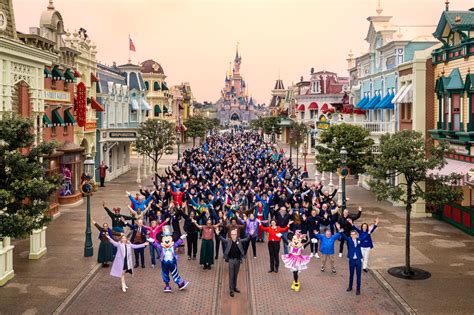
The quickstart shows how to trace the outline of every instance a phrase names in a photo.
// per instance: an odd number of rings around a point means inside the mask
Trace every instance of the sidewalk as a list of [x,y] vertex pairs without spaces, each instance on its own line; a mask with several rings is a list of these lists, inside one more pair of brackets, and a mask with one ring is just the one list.
[[[29,239],[21,240],[14,242],[14,265],[15,277],[3,287],[0,288],[0,314],[51,314],[74,289],[81,281],[97,264],[97,254],[99,245],[97,229],[92,225],[92,237],[94,245],[94,257],[84,258],[83,254],[85,237],[85,221],[86,207],[85,203],[74,208],[60,210],[62,215],[48,225],[46,241],[47,254],[38,260],[28,260],[29,246]],[[127,213],[128,199],[124,191],[136,192],[138,188],[136,181],[137,176],[136,159],[132,165],[132,170],[107,184],[105,188],[100,188],[91,198],[91,216],[100,223],[111,221],[102,206],[102,200],[110,207],[121,207],[123,213]],[[164,156],[160,165],[176,161],[176,154],[169,156]]]
[[412,218],[411,249],[411,258],[412,266],[426,270],[432,273],[432,277],[426,280],[418,281],[401,280],[388,274],[386,270],[391,267],[405,265],[405,208],[395,207],[387,202],[377,202],[372,193],[362,188],[355,186],[348,186],[348,195],[350,199],[348,207],[354,212],[359,204],[364,208],[361,218],[356,222],[358,226],[365,222],[371,224],[376,217],[380,217],[379,227],[373,235],[374,248],[371,254],[369,265],[372,269],[380,272],[383,277],[418,314],[472,314],[473,310],[474,274],[474,238],[466,234],[446,223],[432,218]]

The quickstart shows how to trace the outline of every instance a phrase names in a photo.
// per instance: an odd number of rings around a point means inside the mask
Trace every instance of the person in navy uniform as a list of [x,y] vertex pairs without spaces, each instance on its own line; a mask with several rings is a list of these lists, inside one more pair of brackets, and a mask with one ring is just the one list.
[[[361,285],[361,277],[362,261],[363,257],[361,249],[362,242],[371,234],[368,233],[359,237],[357,231],[353,230],[350,233],[350,237],[346,236],[345,233],[341,233],[341,237],[347,242],[348,253],[347,256],[349,263],[349,270],[350,274],[349,281],[349,285],[346,291],[348,292],[352,291],[353,285],[354,276],[354,272],[356,272],[357,279],[356,288],[356,295],[360,295]],[[340,227],[338,222],[336,225],[339,230]],[[353,223],[350,220],[349,223]]]

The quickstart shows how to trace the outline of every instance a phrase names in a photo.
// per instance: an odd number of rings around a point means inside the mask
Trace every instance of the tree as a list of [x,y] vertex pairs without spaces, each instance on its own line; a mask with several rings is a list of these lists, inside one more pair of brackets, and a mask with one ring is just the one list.
[[207,123],[208,123],[203,117],[199,116],[195,116],[190,118],[186,121],[187,133],[187,135],[193,139],[193,146],[195,146],[195,138],[198,137],[204,137],[207,130]]
[[308,127],[303,123],[299,123],[293,122],[291,127],[290,134],[290,146],[296,145],[296,152],[297,156],[296,161],[297,166],[298,166],[299,148],[302,143],[304,143],[308,133]]
[[154,163],[154,167],[155,173],[158,169],[158,163],[164,153],[172,147],[176,140],[176,132],[175,125],[169,121],[158,119],[151,119],[139,124],[137,140],[135,142],[135,149],[138,154],[148,156]]
[[[420,132],[412,131],[402,131],[394,134],[382,135],[380,143],[380,154],[376,156],[374,167],[370,169],[369,173],[374,178],[368,183],[379,200],[391,199],[405,204],[406,214],[406,231],[405,266],[390,268],[389,273],[400,278],[411,279],[425,279],[429,277],[429,273],[419,269],[410,267],[410,223],[412,206],[420,199],[424,199],[427,203],[440,204],[456,201],[462,199],[462,190],[451,185],[462,177],[456,173],[448,176],[428,174],[433,170],[440,170],[446,164],[445,155],[448,151],[448,144],[444,142],[430,146],[425,146],[424,136]],[[394,185],[389,183],[392,178],[399,178],[398,183]],[[422,188],[424,182],[430,187],[428,191]]]
[[42,143],[33,147],[35,137],[33,133],[34,125],[32,120],[14,115],[2,116],[0,123],[0,237],[11,237],[20,238],[28,235],[34,230],[42,228],[51,218],[47,214],[49,207],[49,195],[60,187],[60,176],[47,176],[42,164],[42,157],[53,154],[55,147],[55,143]]
[[264,134],[268,134],[269,135],[273,134],[274,131],[276,135],[281,133],[281,128],[280,124],[281,118],[279,117],[261,117],[261,118],[254,120],[253,119],[250,123],[250,127],[254,130],[262,129]]
[[371,165],[373,161],[373,156],[371,151],[374,141],[369,137],[370,133],[364,127],[342,123],[344,124],[332,125],[327,129],[321,132],[319,136],[319,143],[316,147],[317,153],[316,158],[319,170],[327,172],[336,172],[341,164],[340,157],[340,152],[343,146],[348,151],[346,164],[352,174],[356,174],[365,173],[365,165]]

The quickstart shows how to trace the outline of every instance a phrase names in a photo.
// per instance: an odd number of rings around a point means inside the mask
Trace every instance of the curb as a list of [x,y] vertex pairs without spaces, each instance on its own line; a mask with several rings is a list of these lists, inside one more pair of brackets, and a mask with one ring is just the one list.
[[83,290],[89,283],[92,279],[98,272],[101,268],[101,264],[97,263],[81,281],[52,314],[56,315],[63,314],[70,305],[74,300]]
[[409,315],[413,315],[417,314],[415,310],[410,306],[406,300],[402,298],[399,294],[388,282],[378,270],[375,270],[369,269],[369,271],[375,279],[384,290],[401,309],[403,313]]
[[216,314],[214,315],[220,314],[221,297],[222,293],[221,291],[222,285],[221,277],[222,275],[223,263],[223,259],[219,259],[216,273],[217,272],[216,278],[214,284],[214,297],[212,302],[212,306],[211,311],[212,309],[212,314]]

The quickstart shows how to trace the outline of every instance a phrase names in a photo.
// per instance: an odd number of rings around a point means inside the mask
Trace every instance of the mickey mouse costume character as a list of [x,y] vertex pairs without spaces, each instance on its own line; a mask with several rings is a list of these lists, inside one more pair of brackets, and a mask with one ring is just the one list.
[[176,249],[184,242],[184,238],[186,238],[186,234],[181,235],[181,236],[175,243],[172,236],[173,234],[171,230],[169,224],[163,228],[161,243],[151,238],[147,239],[154,247],[158,249],[160,256],[162,274],[162,278],[165,284],[164,292],[168,293],[171,292],[171,288],[169,284],[170,280],[170,272],[174,282],[179,286],[179,290],[183,290],[190,282],[182,279],[179,274],[177,263],[177,258]]
[[[296,231],[293,235],[289,233],[289,241],[284,240],[284,242],[288,242],[289,248],[289,253],[281,256],[286,268],[292,270],[294,280],[290,288],[296,292],[300,291],[300,283],[298,275],[301,270],[307,269],[307,265],[310,261],[311,257],[307,255],[302,255],[302,252],[305,247],[310,244],[310,241],[306,240],[306,235],[301,234],[300,231]],[[311,242],[315,243],[317,240],[312,238]]]

